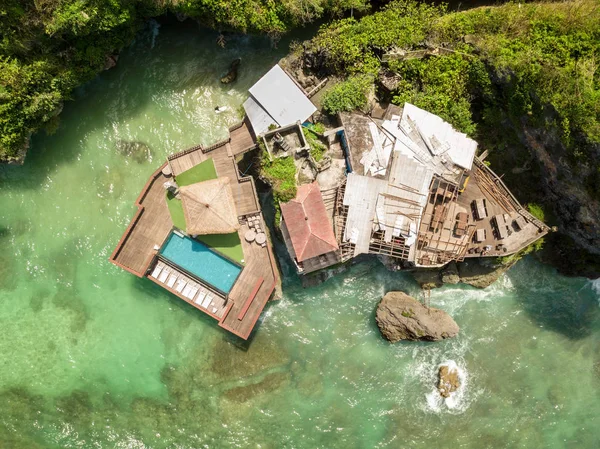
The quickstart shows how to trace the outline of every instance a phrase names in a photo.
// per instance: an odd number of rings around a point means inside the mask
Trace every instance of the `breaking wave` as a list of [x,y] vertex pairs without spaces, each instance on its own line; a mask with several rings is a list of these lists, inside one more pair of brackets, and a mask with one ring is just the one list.
[[[436,377],[434,387],[426,396],[427,408],[434,412],[440,412],[444,407],[450,411],[463,412],[468,406],[469,402],[467,396],[467,390],[469,377],[467,371],[461,367],[453,360],[448,360],[438,365],[434,371]],[[437,388],[437,373],[442,366],[447,366],[450,371],[456,370],[457,371],[460,384],[459,388],[454,392],[452,392],[448,398],[443,398],[440,394]]]
[[597,298],[600,306],[600,278],[597,279],[588,281],[590,283],[592,290],[597,294]]

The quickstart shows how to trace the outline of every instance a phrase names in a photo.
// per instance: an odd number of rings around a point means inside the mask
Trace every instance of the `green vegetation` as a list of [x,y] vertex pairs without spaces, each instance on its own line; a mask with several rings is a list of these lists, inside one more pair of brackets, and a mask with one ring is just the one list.
[[189,185],[208,180],[216,179],[217,175],[213,159],[210,158],[205,161],[180,174],[175,177],[176,182],[179,187],[187,186]]
[[404,317],[409,318],[413,318],[415,315],[415,313],[413,309],[411,307],[408,311],[406,310],[402,311],[401,314]]
[[545,238],[540,238],[516,253],[508,256],[504,256],[497,258],[498,262],[503,265],[513,264],[518,261],[523,257],[529,254],[539,251],[543,248],[545,242]]
[[[445,6],[435,6],[408,0],[393,1],[382,10],[361,20],[345,19],[324,27],[307,48],[324,72],[341,77],[379,76],[384,73],[394,75],[398,82],[388,98],[398,104],[408,101],[439,115],[461,130],[476,138],[487,148],[504,148],[518,140],[509,129],[520,130],[524,125],[557,130],[564,144],[570,149],[574,163],[590,163],[590,155],[586,145],[600,140],[600,79],[597,63],[600,52],[600,6],[596,0],[578,0],[556,3],[511,3],[495,7],[481,7],[458,13],[446,13]],[[327,111],[334,112],[360,106],[360,101],[346,101],[346,97],[359,96],[345,84],[329,93],[323,103]],[[398,49],[408,52],[434,48],[443,50],[437,55],[420,55],[392,57],[388,63],[382,62],[382,55],[389,51]]]
[[279,204],[281,202],[287,202],[295,198],[297,189],[295,180],[296,170],[293,157],[277,158],[271,161],[267,153],[263,148],[260,174],[261,178],[272,186],[273,195],[276,212],[275,222],[278,226],[281,211]]
[[528,211],[535,217],[541,221],[543,222],[545,218],[545,214],[544,211],[540,205],[535,203],[531,203],[527,205],[527,207]]
[[326,128],[324,124],[319,122],[316,122],[318,123],[310,124],[309,129],[310,130],[313,132],[321,135],[325,132]]
[[367,95],[372,86],[373,80],[369,75],[355,75],[335,85],[323,94],[322,107],[326,112],[333,115],[345,111],[351,111],[357,109],[363,109],[368,103]]
[[230,234],[204,235],[197,236],[196,239],[204,243],[211,248],[221,253],[236,262],[243,264],[244,256],[242,245],[238,233],[236,232]]
[[57,116],[61,109],[63,101],[70,99],[71,91],[79,85],[93,78],[109,62],[108,57],[130,43],[146,20],[169,12],[184,14],[216,29],[266,33],[275,38],[294,27],[313,21],[326,15],[338,15],[352,7],[356,10],[368,9],[368,0],[285,0],[281,1],[263,0],[197,0],[175,1],[152,0],[3,0],[0,10],[0,160],[15,158],[25,146],[28,136],[42,127],[50,131],[58,126]]
[[186,227],[186,223],[182,205],[181,200],[175,197],[171,191],[167,191],[166,196],[168,208],[171,216],[172,221],[175,227],[185,231]]
[[[327,148],[323,142],[319,138],[316,134],[309,129],[303,127],[302,130],[306,139],[306,140],[310,147],[310,154],[317,163],[322,160]],[[317,129],[321,129],[315,126],[313,129],[318,132]]]

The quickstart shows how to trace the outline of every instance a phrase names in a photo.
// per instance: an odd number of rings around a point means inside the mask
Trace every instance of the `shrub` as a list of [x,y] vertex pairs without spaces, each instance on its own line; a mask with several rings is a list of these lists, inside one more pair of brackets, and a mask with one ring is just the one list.
[[543,222],[545,218],[545,215],[544,211],[540,205],[535,203],[529,203],[527,206],[528,211],[535,217],[541,221]]
[[349,78],[337,84],[327,91],[323,96],[322,105],[324,110],[328,113],[333,115],[345,111],[350,111],[366,107],[368,101],[367,96],[368,92],[372,87],[373,81],[372,77],[365,75],[357,75]]
[[296,185],[295,181],[296,169],[293,157],[276,158],[271,161],[265,152],[261,165],[261,176],[273,187],[273,193],[276,204],[289,201],[296,196]]
[[303,132],[310,147],[310,153],[314,160],[317,162],[321,161],[325,152],[326,152],[327,148],[319,138],[319,137],[310,130],[303,127]]

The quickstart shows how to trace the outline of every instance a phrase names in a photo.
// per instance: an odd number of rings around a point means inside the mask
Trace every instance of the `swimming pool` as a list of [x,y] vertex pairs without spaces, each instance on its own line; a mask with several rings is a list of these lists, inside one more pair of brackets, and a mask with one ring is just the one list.
[[167,239],[161,251],[161,256],[224,293],[229,293],[233,286],[242,268],[211,249],[203,243],[191,238],[187,236],[182,237],[172,232]]

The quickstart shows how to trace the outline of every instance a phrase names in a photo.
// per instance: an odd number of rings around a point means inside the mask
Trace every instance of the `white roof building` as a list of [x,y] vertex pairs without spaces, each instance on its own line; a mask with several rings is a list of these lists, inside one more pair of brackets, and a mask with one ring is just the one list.
[[269,126],[273,124],[279,127],[306,121],[317,109],[303,92],[278,64],[276,65],[249,89],[250,96],[243,105],[256,135],[260,135],[268,130]]
[[348,175],[343,204],[349,208],[342,241],[354,243],[354,255],[370,252],[371,233],[375,231],[383,233],[382,241],[389,243],[396,237],[402,237],[405,246],[410,248],[407,258],[414,263],[417,237],[430,192],[430,188],[435,175],[457,185],[465,169],[471,169],[477,146],[476,142],[456,130],[441,118],[406,102],[401,116],[395,115],[378,126],[375,122],[369,123],[369,130],[373,143],[373,148],[364,151],[360,162],[363,166],[363,173],[355,172]]

